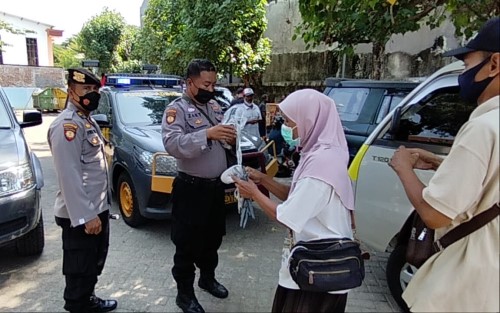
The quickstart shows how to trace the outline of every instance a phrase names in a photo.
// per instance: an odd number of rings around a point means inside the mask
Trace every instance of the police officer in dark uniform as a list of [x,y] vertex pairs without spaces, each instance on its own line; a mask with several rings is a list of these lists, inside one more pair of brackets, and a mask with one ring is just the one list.
[[178,175],[173,182],[172,201],[172,240],[176,246],[172,273],[177,284],[178,294],[175,302],[185,312],[204,312],[194,293],[195,265],[200,269],[200,278],[197,285],[217,298],[225,298],[229,295],[227,289],[215,279],[215,272],[218,262],[218,251],[225,233],[225,221],[224,186],[220,180],[220,176],[227,167],[227,151],[225,147],[230,148],[227,144],[235,145],[236,131],[232,126],[220,125],[224,115],[220,106],[213,98],[216,79],[216,67],[208,60],[195,59],[188,65],[186,82],[187,86],[185,94],[168,105],[165,111],[162,124],[162,136],[166,151],[177,159]]
[[63,255],[63,272],[66,282],[64,293],[65,309],[71,312],[107,312],[117,308],[117,300],[103,300],[95,296],[94,291],[97,280],[103,269],[108,252],[109,238],[109,224],[110,192],[108,184],[108,173],[104,150],[104,140],[96,121],[88,114],[97,108],[100,97],[99,91],[100,83],[99,79],[86,69],[69,69],[67,106],[53,122],[48,130],[48,139],[60,188],[56,195],[55,208],[55,221],[62,229]]

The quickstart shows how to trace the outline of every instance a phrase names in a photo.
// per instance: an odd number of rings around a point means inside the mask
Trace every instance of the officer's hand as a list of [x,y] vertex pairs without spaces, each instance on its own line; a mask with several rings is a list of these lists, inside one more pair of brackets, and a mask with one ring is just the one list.
[[102,230],[102,226],[101,221],[99,217],[97,217],[85,223],[85,233],[91,235],[98,235]]
[[227,142],[230,142],[235,141],[236,135],[236,131],[233,125],[217,125],[207,129],[207,139],[212,140],[223,140]]

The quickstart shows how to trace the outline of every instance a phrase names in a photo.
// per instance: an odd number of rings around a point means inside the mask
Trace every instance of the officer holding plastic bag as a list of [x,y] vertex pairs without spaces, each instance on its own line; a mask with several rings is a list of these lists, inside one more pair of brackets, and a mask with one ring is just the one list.
[[162,137],[165,150],[177,159],[178,174],[173,183],[172,200],[172,228],[171,237],[176,247],[172,274],[177,284],[178,294],[175,303],[185,312],[205,312],[194,294],[195,265],[201,270],[198,286],[218,298],[227,298],[228,290],[215,279],[215,270],[218,264],[218,251],[225,233],[225,187],[219,177],[228,167],[227,154],[231,144],[235,144],[236,132],[233,126],[220,124],[224,116],[222,109],[214,99],[214,89],[216,82],[216,68],[209,60],[194,59],[188,64],[186,80],[187,87],[185,93],[166,107],[162,122]]

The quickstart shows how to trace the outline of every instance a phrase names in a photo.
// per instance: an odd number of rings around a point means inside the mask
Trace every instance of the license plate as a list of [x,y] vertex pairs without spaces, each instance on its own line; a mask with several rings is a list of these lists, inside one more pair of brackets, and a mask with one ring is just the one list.
[[228,205],[229,205],[237,203],[237,199],[236,198],[234,195],[235,188],[230,188],[232,189],[226,189],[225,192],[225,204]]

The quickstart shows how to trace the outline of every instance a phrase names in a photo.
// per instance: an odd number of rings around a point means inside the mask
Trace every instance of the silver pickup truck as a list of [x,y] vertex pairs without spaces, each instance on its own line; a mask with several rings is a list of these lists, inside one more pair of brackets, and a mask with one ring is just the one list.
[[[408,219],[413,209],[397,176],[388,164],[395,150],[401,145],[408,147],[421,148],[445,157],[449,152],[458,131],[467,120],[475,105],[463,103],[459,97],[458,75],[464,70],[463,62],[455,62],[439,70],[423,82],[404,98],[396,108],[382,120],[361,147],[349,168],[349,172],[354,185],[357,229],[359,239],[376,250],[391,252],[387,265],[386,272],[388,285],[394,298],[403,309],[408,309],[400,296],[417,269],[405,261],[406,246],[410,233]],[[417,170],[417,174],[424,183],[428,183],[434,172]]]

